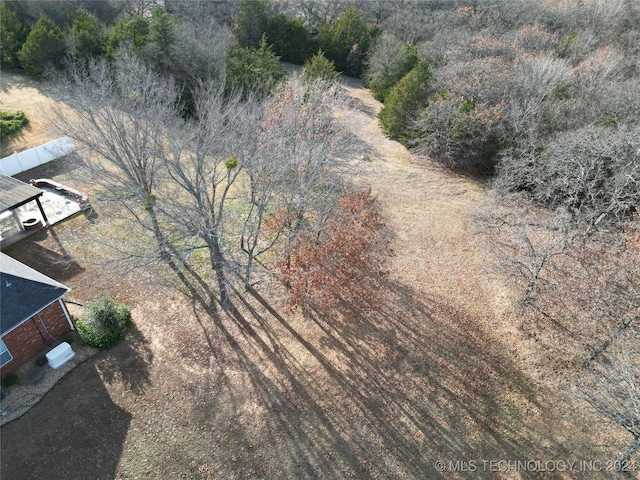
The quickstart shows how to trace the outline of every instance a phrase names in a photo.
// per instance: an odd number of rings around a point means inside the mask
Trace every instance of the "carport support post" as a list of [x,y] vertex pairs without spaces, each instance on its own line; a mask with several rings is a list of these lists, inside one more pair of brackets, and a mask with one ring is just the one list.
[[35,200],[43,218],[47,227],[49,227],[51,226],[46,215],[38,197]]

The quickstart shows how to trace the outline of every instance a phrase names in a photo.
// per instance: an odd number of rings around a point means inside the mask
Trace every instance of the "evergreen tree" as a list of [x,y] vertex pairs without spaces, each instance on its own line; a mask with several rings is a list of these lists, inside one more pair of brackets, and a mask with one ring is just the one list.
[[158,48],[159,52],[163,55],[167,55],[175,40],[174,22],[163,8],[158,8],[153,11],[151,20],[149,23],[149,41]]
[[429,92],[429,87],[433,76],[428,64],[425,60],[420,60],[416,66],[407,75],[406,74],[390,92],[383,107],[378,116],[384,130],[389,135],[394,138],[401,138],[406,137],[408,127],[410,126],[410,122],[419,112],[427,100]]
[[363,70],[365,57],[372,42],[378,34],[378,29],[368,25],[360,11],[353,5],[344,11],[334,24],[324,24],[320,29],[318,36],[319,47],[326,52],[327,57],[335,61],[337,69],[351,75],[359,77]]
[[69,38],[68,43],[69,53],[75,58],[84,58],[101,56],[102,51],[103,29],[95,16],[85,11],[81,11],[74,20],[73,25],[69,33]]
[[259,48],[261,40],[268,26],[270,5],[268,0],[241,0],[239,7],[235,32],[240,45],[244,47]]
[[43,16],[34,24],[31,30],[18,54],[21,64],[24,69],[29,75],[38,77],[44,73],[46,66],[50,64],[55,65],[61,64],[64,51],[64,41],[61,29],[55,25],[47,17]]
[[417,47],[413,45],[407,45],[395,36],[388,34],[383,34],[371,48],[367,62],[367,68],[363,77],[368,87],[374,96],[379,101],[384,102],[391,89],[409,72],[415,67],[419,59]]
[[322,52],[323,51],[318,51],[318,53],[312,56],[304,65],[304,74],[306,79],[315,79],[317,78],[328,81],[332,81],[336,80],[339,74],[335,68],[334,62],[326,58]]
[[227,60],[227,86],[229,89],[236,88],[241,88],[245,91],[253,90],[262,95],[268,94],[288,73],[280,63],[278,56],[274,54],[271,48],[266,41],[264,34],[258,48],[236,48],[231,50]]
[[123,19],[118,22],[107,36],[105,44],[106,57],[112,60],[116,59],[117,51],[122,47],[130,47],[134,53],[138,53],[141,48],[147,44],[149,35],[149,22],[143,17],[137,16],[129,19]]
[[19,19],[6,1],[0,5],[0,66],[7,68],[15,68],[20,66],[20,61],[17,54],[28,36],[28,30]]
[[289,18],[283,12],[279,14],[269,17],[266,31],[267,41],[272,47],[275,53],[281,57],[283,61],[292,62],[298,64],[302,64],[307,60],[314,50],[314,43],[302,20],[298,18]]

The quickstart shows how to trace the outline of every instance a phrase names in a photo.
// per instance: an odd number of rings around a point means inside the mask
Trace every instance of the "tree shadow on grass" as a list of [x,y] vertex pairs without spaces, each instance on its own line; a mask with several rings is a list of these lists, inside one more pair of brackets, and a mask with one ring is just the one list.
[[137,395],[142,394],[151,383],[150,373],[149,369],[153,360],[153,354],[146,339],[134,323],[129,327],[124,338],[119,343],[104,354],[96,363],[96,367],[106,384],[112,384],[117,381],[123,383],[126,389]]
[[92,361],[77,367],[71,375],[63,378],[45,397],[41,402],[24,416],[2,427],[1,431],[2,441],[0,446],[2,479],[35,479],[42,478],[78,480],[91,479],[114,479],[132,417],[112,401]]
[[[245,335],[241,343],[228,326],[217,324],[227,341],[234,343],[234,352],[251,386],[251,402],[263,409],[257,420],[262,424],[259,446],[251,437],[246,412],[247,394],[241,394],[232,380],[227,378],[225,384],[237,412],[231,437],[242,448],[233,450],[245,465],[258,465],[240,452],[252,452],[259,457],[267,444],[278,458],[278,470],[282,478],[374,478],[425,478],[456,477],[449,471],[442,474],[433,467],[436,460],[455,461],[558,459],[571,458],[581,454],[556,438],[555,425],[545,425],[547,401],[529,377],[511,361],[504,346],[498,343],[477,319],[422,295],[401,284],[388,282],[380,288],[383,296],[380,309],[370,313],[343,311],[344,322],[337,327],[334,319],[311,316],[308,321],[315,325],[292,324],[256,292],[242,298],[243,308],[257,334]],[[475,471],[475,478],[492,478],[494,471]],[[197,415],[212,422],[211,414],[202,410]],[[538,419],[532,419],[530,412],[537,412]],[[277,473],[264,468],[267,476]]]
[[42,273],[60,282],[65,282],[83,273],[85,269],[78,262],[65,248],[64,244],[60,241],[53,227],[44,233],[46,239],[48,233],[55,243],[55,247],[58,251],[53,250],[35,241],[37,239],[28,239],[13,247],[12,254],[16,259]]

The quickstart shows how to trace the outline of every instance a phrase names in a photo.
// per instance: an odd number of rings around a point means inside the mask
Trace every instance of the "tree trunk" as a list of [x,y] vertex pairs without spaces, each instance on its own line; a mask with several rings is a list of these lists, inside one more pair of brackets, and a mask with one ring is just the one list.
[[221,251],[218,239],[214,236],[210,236],[206,239],[209,246],[211,264],[216,276],[219,290],[220,302],[223,309],[227,312],[231,305],[225,273],[224,271],[225,261],[222,251]]

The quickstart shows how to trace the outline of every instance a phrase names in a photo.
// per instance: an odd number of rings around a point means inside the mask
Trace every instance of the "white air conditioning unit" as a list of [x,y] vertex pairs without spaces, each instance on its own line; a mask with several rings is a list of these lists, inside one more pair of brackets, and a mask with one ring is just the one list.
[[64,342],[54,348],[49,352],[46,355],[47,360],[49,365],[52,369],[56,369],[63,365],[67,362],[75,357],[75,353],[67,342]]

